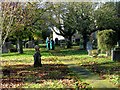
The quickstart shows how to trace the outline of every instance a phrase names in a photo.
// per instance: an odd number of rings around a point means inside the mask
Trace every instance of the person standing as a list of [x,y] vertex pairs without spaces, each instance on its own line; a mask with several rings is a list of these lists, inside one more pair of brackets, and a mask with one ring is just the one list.
[[50,49],[53,50],[54,50],[54,42],[52,38],[51,37],[50,44]]
[[46,39],[46,47],[49,51],[50,49],[50,41],[48,36]]

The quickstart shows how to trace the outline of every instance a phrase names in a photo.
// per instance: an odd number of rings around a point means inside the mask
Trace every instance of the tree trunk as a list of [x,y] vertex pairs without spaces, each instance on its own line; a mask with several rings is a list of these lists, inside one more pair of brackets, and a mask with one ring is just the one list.
[[30,37],[29,35],[29,41],[33,40],[32,39],[31,35]]
[[18,39],[18,53],[22,54],[23,52],[22,40],[19,38]]
[[87,34],[83,34],[83,48],[86,50],[87,38]]
[[72,36],[69,36],[67,40],[67,48],[71,48],[72,46]]

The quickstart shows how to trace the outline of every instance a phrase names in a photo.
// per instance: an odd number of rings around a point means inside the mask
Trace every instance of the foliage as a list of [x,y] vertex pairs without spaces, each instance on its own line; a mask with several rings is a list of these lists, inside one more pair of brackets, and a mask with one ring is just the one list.
[[116,34],[117,34],[119,38],[119,35],[120,31],[119,33],[120,29],[119,31],[120,26],[120,22],[119,24],[120,20],[120,17],[119,19],[118,14],[119,10],[117,9],[120,8],[116,6],[119,6],[113,2],[106,2],[105,4],[101,4],[101,5],[95,12],[95,17],[97,29],[100,30],[111,29],[117,32]]
[[97,35],[98,37],[98,45],[99,49],[109,51],[107,50],[111,50],[116,44],[117,43],[116,32],[110,29],[111,30],[107,30],[99,31]]
[[3,41],[2,39],[2,43],[3,45],[5,41],[8,36],[8,35],[12,30],[12,26],[15,18],[15,14],[18,10],[19,13],[18,7],[20,6],[16,3],[3,2],[1,5],[2,11],[2,19],[3,17],[2,25],[3,23],[2,27],[3,25],[2,32],[2,37]]
[[42,37],[45,41],[47,37],[50,37],[50,31],[48,30],[42,30]]
[[[71,39],[73,35],[74,34],[75,34],[77,30],[80,34],[84,34],[85,35],[91,33],[91,32],[94,28],[95,27],[94,23],[94,19],[93,16],[94,10],[93,6],[96,6],[92,4],[94,3],[86,2],[81,2],[77,3],[75,2],[72,2],[68,3],[62,3],[58,4],[58,3],[53,4],[53,7],[47,12],[50,12],[49,16],[50,26],[55,33],[64,37],[65,37],[66,40],[67,38],[68,44],[68,45],[72,45],[69,43],[71,43]],[[54,28],[55,27],[57,28]]]
[[87,33],[85,34],[89,34],[93,31],[91,30],[94,30],[95,26],[94,19],[95,21],[94,16],[94,9],[96,8],[96,4],[94,2],[94,4],[90,2],[82,2],[80,3],[75,3],[75,8],[74,6],[76,13],[75,11],[75,16],[74,16],[76,19],[75,18],[76,22],[76,27],[77,31],[78,31],[82,34]]
[[60,4],[56,3],[58,4],[53,4],[52,7],[48,12],[49,14],[47,15],[49,15],[48,19],[50,23],[49,24],[49,25],[55,33],[64,37],[67,41],[68,43],[69,41],[69,45],[68,48],[70,48],[72,44],[71,43],[72,36],[76,31],[74,27],[75,27],[74,23],[74,19],[73,14],[74,16],[71,4],[67,3],[58,3]]
[[120,1],[118,1],[117,3],[116,1],[116,7],[117,11],[117,15],[120,19]]

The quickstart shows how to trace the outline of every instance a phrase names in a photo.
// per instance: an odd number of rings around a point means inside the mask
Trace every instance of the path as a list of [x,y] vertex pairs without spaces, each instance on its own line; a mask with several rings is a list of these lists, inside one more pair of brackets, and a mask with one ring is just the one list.
[[65,64],[69,65],[68,66],[70,69],[71,70],[76,73],[77,73],[78,77],[79,78],[84,82],[88,83],[90,85],[87,87],[98,88],[116,88],[116,86],[112,84],[112,83],[107,80],[103,80],[97,75],[89,71],[84,68],[81,67],[81,66],[74,64],[67,64],[68,63],[64,61],[61,62],[64,64]]

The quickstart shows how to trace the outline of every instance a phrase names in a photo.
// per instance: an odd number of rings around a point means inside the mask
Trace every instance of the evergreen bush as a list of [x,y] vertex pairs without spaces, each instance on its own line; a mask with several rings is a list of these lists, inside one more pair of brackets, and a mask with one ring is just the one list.
[[117,43],[117,41],[116,32],[111,29],[109,30],[107,30],[99,31],[97,35],[98,41],[98,48],[105,51],[110,51]]

